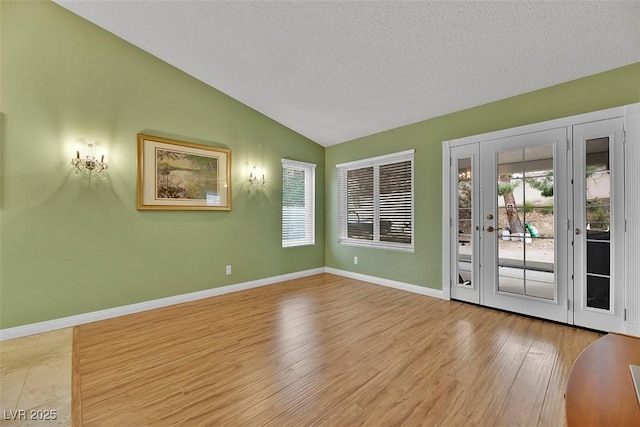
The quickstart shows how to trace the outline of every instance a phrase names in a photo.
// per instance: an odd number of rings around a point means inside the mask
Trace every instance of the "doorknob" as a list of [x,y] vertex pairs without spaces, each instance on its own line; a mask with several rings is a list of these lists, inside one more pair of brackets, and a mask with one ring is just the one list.
[[580,228],[576,228],[575,230],[575,234],[578,235],[579,235],[581,231]]
[[492,232],[494,231],[494,227],[492,226],[488,226],[486,229],[487,232]]
[[491,214],[487,214],[486,217],[488,220],[492,220],[493,219],[493,215]]

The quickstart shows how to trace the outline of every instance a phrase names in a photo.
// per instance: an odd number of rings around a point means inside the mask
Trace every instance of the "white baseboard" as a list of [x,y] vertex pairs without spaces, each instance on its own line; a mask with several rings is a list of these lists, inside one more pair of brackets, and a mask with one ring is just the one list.
[[92,322],[154,309],[225,294],[273,284],[285,281],[324,273],[325,267],[313,269],[276,276],[225,286],[153,300],[77,315],[0,330],[0,341],[46,332]]
[[625,334],[631,335],[635,336],[640,337],[640,324],[625,322]]
[[420,294],[441,299],[445,299],[444,291],[416,285],[377,277],[348,271],[325,267],[325,272],[345,277],[363,281],[375,284],[389,287]]

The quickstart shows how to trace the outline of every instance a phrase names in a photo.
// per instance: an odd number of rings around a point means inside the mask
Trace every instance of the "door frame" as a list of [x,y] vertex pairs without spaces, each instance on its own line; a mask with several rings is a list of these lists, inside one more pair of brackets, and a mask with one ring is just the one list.
[[[505,138],[557,128],[569,128],[576,125],[615,118],[625,117],[628,113],[637,109],[639,104],[632,104],[627,106],[618,107],[560,118],[542,122],[451,140],[443,141],[442,162],[442,235],[443,252],[442,267],[442,280],[443,298],[450,300],[453,281],[451,264],[453,250],[451,241],[452,213],[450,198],[451,176],[450,152],[452,147]],[[573,307],[575,303],[573,293],[573,281],[567,285],[567,300],[568,320],[569,324],[573,323]],[[626,310],[628,292],[626,283],[620,283],[617,290],[623,293],[624,306]],[[573,262],[573,250],[568,244],[570,253],[567,258],[569,262]],[[571,219],[568,229],[573,230],[572,212],[568,212]],[[568,139],[573,138],[569,134]],[[629,328],[625,324],[625,330]],[[627,245],[623,241],[623,246]]]

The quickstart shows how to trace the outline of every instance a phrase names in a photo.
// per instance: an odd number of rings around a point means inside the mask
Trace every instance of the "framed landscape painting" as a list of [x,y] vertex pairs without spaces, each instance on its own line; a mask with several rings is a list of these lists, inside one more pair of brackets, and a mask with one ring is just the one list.
[[141,134],[138,134],[138,196],[137,209],[142,210],[231,210],[231,150]]

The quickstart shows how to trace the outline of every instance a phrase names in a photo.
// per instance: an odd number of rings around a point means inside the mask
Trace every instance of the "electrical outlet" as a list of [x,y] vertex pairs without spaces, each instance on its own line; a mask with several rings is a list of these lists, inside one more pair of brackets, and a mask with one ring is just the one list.
[[357,265],[359,261],[358,258],[358,256],[354,256],[354,264]]
[[232,273],[232,267],[231,265],[227,265],[226,268],[226,275],[231,275]]

